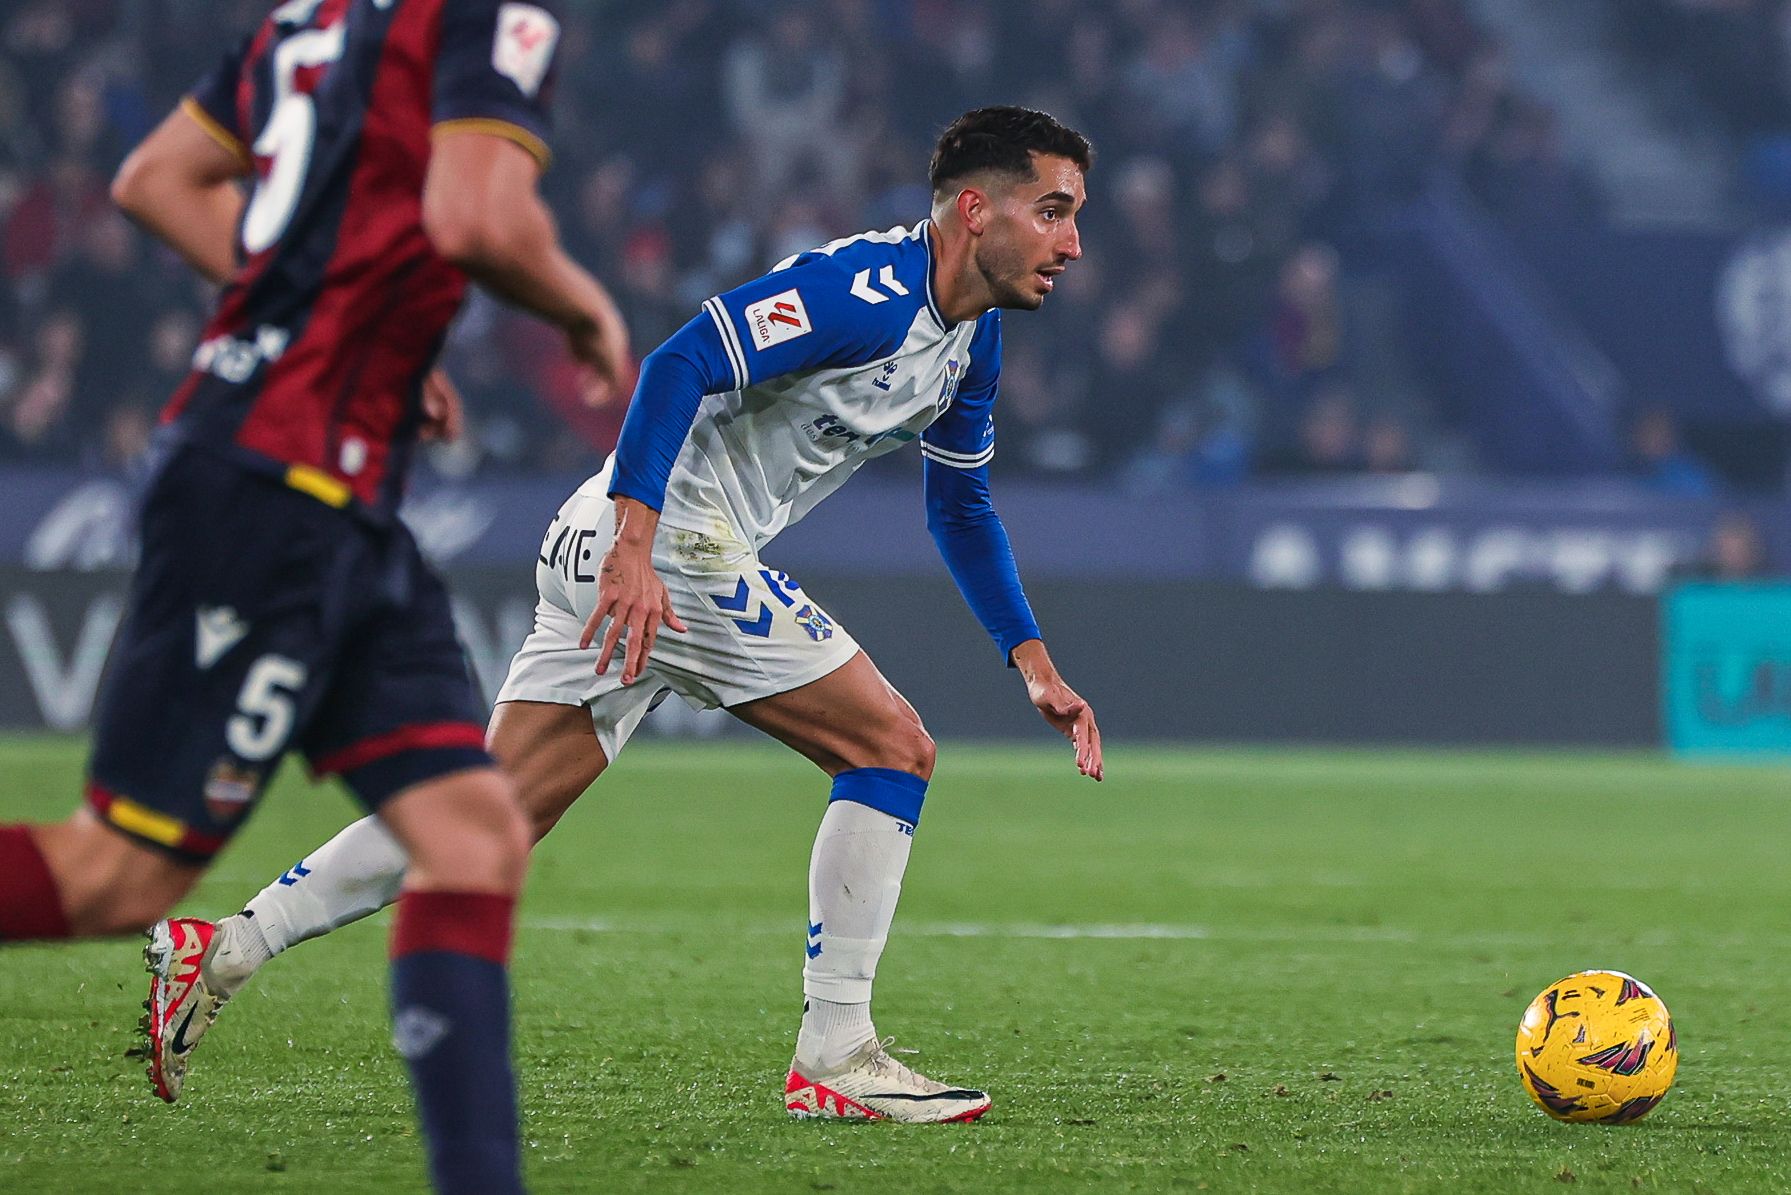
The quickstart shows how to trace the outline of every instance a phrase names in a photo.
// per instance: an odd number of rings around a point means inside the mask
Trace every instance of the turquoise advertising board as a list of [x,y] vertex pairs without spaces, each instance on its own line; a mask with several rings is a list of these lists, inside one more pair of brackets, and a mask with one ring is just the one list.
[[1668,743],[1675,751],[1690,754],[1791,754],[1791,586],[1752,584],[1692,584],[1670,591],[1663,599],[1662,652],[1663,720]]

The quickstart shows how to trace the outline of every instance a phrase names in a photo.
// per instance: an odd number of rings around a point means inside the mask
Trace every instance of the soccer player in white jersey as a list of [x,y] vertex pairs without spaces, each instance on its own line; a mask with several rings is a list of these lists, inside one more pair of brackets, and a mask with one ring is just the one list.
[[[959,588],[1045,719],[1072,741],[1080,772],[1101,779],[1102,745],[1093,712],[1056,671],[1040,637],[988,489],[1003,309],[1037,309],[1081,250],[1076,220],[1092,155],[1087,141],[1043,112],[997,106],[964,114],[942,134],[931,163],[933,214],[913,227],[851,237],[791,258],[763,277],[705,303],[701,313],[647,358],[615,455],[558,512],[539,551],[536,625],[512,663],[487,734],[491,752],[516,781],[539,838],[600,774],[656,701],[671,691],[697,707],[721,707],[807,756],[833,779],[811,860],[803,1016],[784,1096],[788,1113],[930,1122],[975,1120],[991,1105],[987,1093],[931,1081],[891,1058],[870,1017],[871,983],[886,942],[936,753],[919,717],[849,636],[795,580],[760,561],[760,549],[872,458],[919,439],[929,527]],[[216,1010],[274,953],[377,910],[396,896],[407,860],[374,818],[353,824],[220,923],[191,995],[195,1013],[182,1039],[158,1044],[175,1079]]]

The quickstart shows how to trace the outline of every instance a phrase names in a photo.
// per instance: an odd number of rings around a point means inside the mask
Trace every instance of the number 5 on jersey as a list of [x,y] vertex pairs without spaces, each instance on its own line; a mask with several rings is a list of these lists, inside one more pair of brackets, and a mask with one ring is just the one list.
[[253,144],[255,155],[271,158],[271,165],[254,190],[241,227],[244,250],[251,256],[271,247],[286,230],[295,209],[311,159],[317,124],[315,103],[309,93],[296,90],[296,74],[300,68],[322,66],[340,59],[344,51],[345,25],[340,21],[326,29],[302,31],[282,41],[272,54],[276,97],[267,122]]

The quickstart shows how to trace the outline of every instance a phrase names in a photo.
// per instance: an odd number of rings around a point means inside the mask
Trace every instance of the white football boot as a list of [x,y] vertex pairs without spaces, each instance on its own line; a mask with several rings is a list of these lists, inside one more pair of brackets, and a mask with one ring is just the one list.
[[950,1123],[975,1121],[990,1109],[992,1099],[983,1091],[949,1087],[919,1074],[892,1057],[889,1050],[895,1038],[868,1041],[838,1070],[825,1075],[807,1073],[799,1060],[794,1058],[786,1081],[786,1112],[794,1118],[827,1117],[874,1120],[879,1119],[910,1123]]

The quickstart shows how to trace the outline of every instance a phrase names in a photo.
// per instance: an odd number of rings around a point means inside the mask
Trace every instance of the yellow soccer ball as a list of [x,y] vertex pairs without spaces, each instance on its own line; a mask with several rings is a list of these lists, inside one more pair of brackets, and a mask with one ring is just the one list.
[[1629,975],[1612,971],[1584,971],[1549,986],[1527,1007],[1516,1037],[1516,1063],[1526,1091],[1545,1112],[1558,1120],[1631,1123],[1646,1115],[1663,1099],[1674,1079],[1678,1063],[1677,1035],[1666,1006],[1651,989]]

